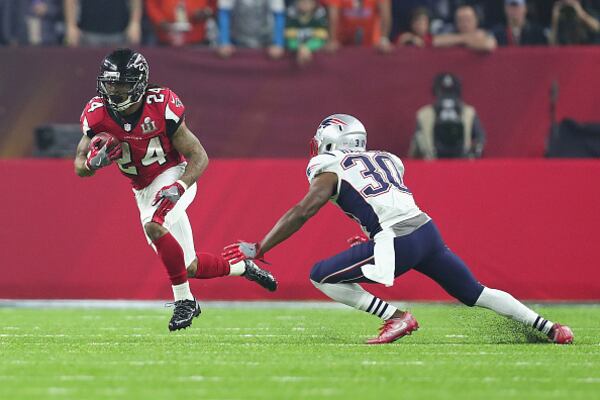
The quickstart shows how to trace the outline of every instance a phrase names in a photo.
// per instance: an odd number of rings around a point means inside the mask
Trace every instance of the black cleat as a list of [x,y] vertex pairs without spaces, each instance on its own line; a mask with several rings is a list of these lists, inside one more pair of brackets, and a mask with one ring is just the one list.
[[191,325],[193,318],[200,316],[201,311],[199,303],[195,300],[180,300],[174,302],[174,311],[168,327],[170,331],[184,329]]
[[244,260],[245,266],[245,271],[242,275],[247,279],[255,282],[264,288],[270,291],[275,291],[277,288],[277,282],[273,275],[268,271],[259,267],[253,262],[249,260]]

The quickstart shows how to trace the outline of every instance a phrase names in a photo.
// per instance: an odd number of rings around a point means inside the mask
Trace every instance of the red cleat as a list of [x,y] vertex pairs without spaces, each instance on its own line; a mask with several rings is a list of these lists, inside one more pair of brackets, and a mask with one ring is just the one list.
[[559,344],[572,344],[574,336],[572,330],[567,326],[560,325],[559,323],[555,323],[550,331],[549,336],[549,340],[554,343]]
[[414,331],[416,331],[419,327],[418,323],[410,312],[405,312],[402,318],[392,318],[384,322],[377,337],[367,340],[366,344],[382,344],[391,343],[407,335],[409,335]]

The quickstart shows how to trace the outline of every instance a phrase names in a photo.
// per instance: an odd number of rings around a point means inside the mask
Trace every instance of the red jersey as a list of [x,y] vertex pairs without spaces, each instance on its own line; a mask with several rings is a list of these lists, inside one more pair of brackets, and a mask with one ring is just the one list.
[[[206,23],[204,19],[200,19],[196,17],[199,12],[209,10],[216,13],[216,0],[145,0],[145,10],[154,28],[156,34],[161,44],[178,45],[198,43],[202,42],[206,36]],[[182,7],[186,18],[182,18],[189,23],[189,30],[180,32],[179,34],[164,29],[160,24],[165,22],[169,24],[177,23],[180,18],[178,11]]]
[[340,42],[345,45],[372,45],[377,43],[380,38],[380,28],[379,7],[383,4],[383,0],[323,0],[326,5],[338,8],[340,17],[337,35]]
[[175,149],[171,141],[172,136],[183,121],[185,107],[174,92],[167,88],[148,88],[142,100],[142,109],[134,114],[139,117],[134,120],[126,119],[115,112],[110,111],[101,97],[94,97],[86,104],[80,119],[83,133],[91,138],[98,133],[106,132],[114,136],[121,142],[122,150],[122,157],[116,163],[123,174],[130,178],[134,188],[139,190],[147,186],[162,172],[185,161],[184,157]]

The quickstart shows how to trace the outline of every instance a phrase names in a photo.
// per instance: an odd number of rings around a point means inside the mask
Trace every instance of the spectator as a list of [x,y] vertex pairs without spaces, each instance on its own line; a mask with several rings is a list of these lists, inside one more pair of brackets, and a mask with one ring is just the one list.
[[27,8],[29,4],[25,1],[19,0],[0,0],[0,45],[9,45],[14,46],[28,43],[26,23],[25,24],[25,19],[27,12]]
[[548,44],[542,28],[538,25],[527,20],[527,6],[525,0],[505,0],[505,4],[506,26],[499,26],[494,29],[494,34],[499,45],[502,46],[541,45]]
[[[431,31],[433,35],[445,33],[449,33],[454,31],[454,27],[456,10],[462,6],[468,5],[472,7],[478,15],[482,15],[484,8],[481,0],[426,0],[432,5],[428,8],[431,12],[430,18],[431,20]],[[497,0],[484,0],[484,3],[499,1]]]
[[206,21],[214,17],[216,5],[215,0],[145,0],[147,14],[154,28],[159,43],[165,45],[180,46],[188,44],[197,44],[206,43]]
[[406,46],[427,47],[431,47],[432,43],[432,36],[430,32],[430,23],[429,14],[426,8],[416,8],[412,13],[410,24],[410,31],[400,35],[398,39],[398,44]]
[[125,43],[139,44],[141,37],[142,0],[64,0],[64,9],[66,30],[65,35],[65,41],[68,46],[117,46]]
[[296,53],[296,60],[299,65],[304,65],[312,60],[312,53],[320,49],[325,45],[328,38],[328,25],[326,12],[324,8],[317,3],[317,0],[295,0],[294,6],[289,7],[285,33],[286,43],[286,48]]
[[409,156],[415,158],[431,159],[444,158],[479,158],[482,154],[485,138],[485,133],[474,107],[463,102],[461,92],[461,83],[455,75],[448,73],[441,73],[434,78],[433,93],[436,99],[434,103],[423,107],[418,110],[416,116],[416,130],[409,151]]
[[552,26],[550,36],[550,43],[557,45],[566,45],[589,44],[594,42],[596,34],[600,31],[600,22],[583,8],[579,0],[559,0],[554,4],[552,12]]
[[223,57],[229,57],[235,52],[236,46],[251,48],[267,48],[268,56],[274,59],[281,58],[284,54],[285,5],[283,0],[218,0],[218,9],[219,41],[218,54]]
[[33,45],[57,45],[61,43],[62,35],[64,28],[62,20],[62,0],[31,0],[28,12],[27,25],[28,31],[29,43]]
[[359,45],[374,46],[382,52],[386,53],[391,51],[393,47],[389,39],[391,24],[391,7],[390,0],[326,0],[329,18],[329,41],[326,48],[330,51],[336,51],[342,45]]
[[466,5],[457,8],[455,12],[455,24],[456,32],[452,33],[437,35],[433,37],[433,47],[444,47],[463,46],[470,49],[478,51],[485,51],[490,52],[496,49],[497,43],[495,37],[477,26],[479,22],[475,11],[473,7]]

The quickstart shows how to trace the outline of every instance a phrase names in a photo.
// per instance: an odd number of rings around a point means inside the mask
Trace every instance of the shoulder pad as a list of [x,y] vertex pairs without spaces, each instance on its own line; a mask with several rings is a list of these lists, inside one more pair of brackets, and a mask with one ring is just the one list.
[[306,171],[307,177],[309,181],[322,172],[324,172],[335,164],[339,162],[341,158],[345,155],[339,151],[332,151],[323,153],[314,157],[309,161]]
[[102,98],[97,95],[87,102],[84,108],[80,117],[81,128],[84,135],[93,136],[94,128],[103,121],[106,116],[107,111],[104,102]]

